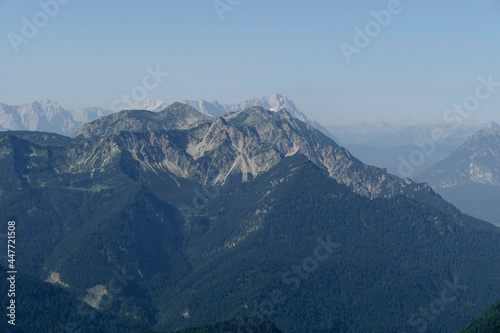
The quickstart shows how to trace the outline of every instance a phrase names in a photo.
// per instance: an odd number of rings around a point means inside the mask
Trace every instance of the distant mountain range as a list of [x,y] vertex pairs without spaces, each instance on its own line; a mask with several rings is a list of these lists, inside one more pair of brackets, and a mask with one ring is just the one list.
[[[20,130],[43,131],[71,136],[84,124],[104,116],[112,114],[114,112],[103,108],[92,107],[76,110],[66,110],[53,101],[44,100],[18,106],[11,106],[0,103],[0,130]],[[212,117],[219,117],[231,112],[240,111],[252,106],[260,106],[267,110],[276,111],[285,109],[294,117],[310,124],[335,140],[333,134],[317,122],[309,120],[307,116],[298,109],[293,102],[283,95],[279,94],[273,94],[257,99],[248,100],[241,103],[229,105],[220,104],[216,101],[209,102],[204,100],[192,101],[182,101],[205,115]],[[158,113],[170,105],[163,100],[152,99],[139,102],[128,110],[146,110]]]
[[467,213],[494,223],[500,226],[500,210],[498,204],[500,200],[500,126],[494,123],[476,133],[448,157],[420,174],[417,178],[430,184],[434,189],[448,200]]
[[28,104],[24,104],[19,106],[11,106],[0,103],[0,130],[20,130],[43,131],[61,134],[71,136],[80,127],[84,124],[92,120],[111,114],[111,111],[100,108],[94,107],[76,110],[67,110],[63,108],[54,101],[43,100]]
[[459,145],[483,126],[485,124],[464,124],[456,128],[451,125],[445,123],[399,124],[394,124],[386,122],[373,123],[375,124],[364,123],[360,123],[352,125],[338,125],[328,126],[329,130],[336,134],[339,139],[343,142],[355,145],[368,145],[388,149],[402,146],[415,145],[415,140],[424,140],[432,137],[432,133],[437,129],[441,130],[443,133],[440,143]]
[[[328,129],[317,122],[311,120],[301,111],[297,108],[293,101],[287,98],[286,96],[276,93],[277,94],[268,95],[258,99],[252,99],[236,104],[221,104],[217,101],[208,101],[204,100],[190,101],[185,100],[181,102],[191,106],[200,112],[208,116],[216,117],[220,117],[232,112],[237,112],[253,106],[258,106],[271,111],[277,111],[285,109],[294,117],[309,124],[322,132],[331,138],[337,140],[333,134]],[[162,110],[169,105],[163,100],[147,100],[133,106],[131,109],[147,110],[156,112]]]
[[373,124],[362,123],[353,125],[338,125],[328,127],[330,131],[336,135],[346,148],[365,163],[386,169],[391,173],[399,175],[399,170],[402,158],[408,160],[411,154],[420,149],[423,143],[433,139],[433,130],[443,132],[441,139],[435,143],[434,151],[423,160],[421,164],[411,166],[415,169],[410,177],[414,177],[448,156],[472,135],[484,126],[484,124],[465,124],[455,128],[444,123],[417,124],[397,125],[384,122]]
[[[256,106],[215,118],[203,114],[187,104],[175,103],[161,111],[127,110],[92,121],[81,127],[73,137],[34,131],[0,132],[0,213],[8,219],[17,221],[16,236],[26,240],[17,244],[18,270],[38,280],[49,281],[63,291],[50,307],[75,309],[64,313],[72,322],[60,324],[62,313],[49,314],[45,322],[19,320],[21,331],[55,331],[71,323],[84,332],[95,331],[96,324],[109,322],[110,327],[101,332],[125,332],[142,330],[171,331],[218,322],[234,326],[234,318],[267,318],[282,332],[399,332],[403,331],[456,332],[500,298],[500,228],[464,214],[436,194],[428,185],[390,175],[385,170],[365,165],[329,137],[284,110],[269,111]],[[81,301],[109,316],[90,320],[88,316],[81,318]],[[29,298],[24,304],[34,304],[28,318],[37,317],[43,302]],[[0,247],[7,247],[6,240],[0,237]],[[445,303],[436,308],[436,296]]]
[[[218,101],[207,101],[202,99],[195,101],[191,101],[185,100],[180,102],[189,105],[206,115],[213,117],[219,117],[231,112],[235,112],[240,111],[252,106],[259,106],[271,111],[278,111],[284,108],[295,117],[305,122],[308,118],[300,111],[298,109],[293,102],[283,95],[275,93],[277,94],[268,95],[258,99],[251,99],[240,103],[228,105],[219,103]],[[168,105],[164,100],[153,99],[140,102],[128,109],[146,110],[156,112],[165,109]]]

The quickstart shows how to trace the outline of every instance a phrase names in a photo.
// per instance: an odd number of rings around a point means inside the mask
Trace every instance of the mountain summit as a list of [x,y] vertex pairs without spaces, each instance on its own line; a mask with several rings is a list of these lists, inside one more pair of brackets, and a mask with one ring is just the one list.
[[309,119],[304,113],[297,108],[293,101],[289,99],[284,95],[277,93],[269,95],[260,98],[247,100],[240,103],[227,105],[220,104],[216,101],[209,102],[204,100],[192,101],[184,101],[182,102],[190,105],[203,113],[217,117],[222,116],[229,112],[237,112],[253,106],[258,106],[274,112],[285,109],[294,117],[309,124],[313,127],[319,130],[334,140],[338,141],[332,133],[328,129],[317,122]]
[[189,104],[205,114],[215,117],[219,117],[224,115],[227,113],[240,111],[253,106],[258,106],[271,111],[278,111],[285,108],[291,115],[302,121],[306,122],[307,118],[295,105],[293,101],[289,100],[286,96],[278,93],[268,95],[261,98],[248,100],[235,104],[223,105],[216,101],[207,101],[202,99],[197,101],[183,101],[183,103]]
[[[82,127],[74,137],[93,138],[100,140],[114,136],[122,131],[144,133],[140,135],[130,133],[136,139],[121,142],[119,150],[112,150],[117,154],[122,150],[129,151],[138,162],[159,173],[166,169],[178,177],[193,177],[192,180],[203,183],[224,183],[227,177],[234,172],[242,173],[243,180],[255,177],[268,170],[283,158],[301,153],[339,182],[348,186],[357,193],[370,198],[383,197],[388,198],[403,194],[412,197],[420,197],[432,200],[432,190],[426,184],[417,184],[408,179],[404,180],[390,174],[386,170],[365,165],[355,158],[350,153],[324,134],[291,115],[287,110],[271,111],[255,106],[214,119],[202,114],[186,104],[176,103],[157,113],[141,110],[123,111],[94,121]],[[146,154],[144,150],[140,156],[135,157],[136,144],[151,146],[157,146],[156,153]],[[108,161],[113,156],[106,156],[92,162]],[[216,161],[216,167],[207,165],[207,160]],[[173,132],[160,132],[158,131],[177,130],[173,141]]]
[[500,211],[497,204],[500,200],[500,129],[496,123],[492,123],[477,132],[448,157],[420,174],[416,179],[428,182],[435,190],[459,208],[472,215],[500,225]]
[[[221,104],[217,101],[207,101],[202,99],[198,100],[185,100],[181,102],[189,105],[205,115],[215,117],[222,117],[228,113],[241,111],[253,106],[261,107],[266,110],[277,112],[283,109],[287,110],[292,116],[300,120],[309,124],[313,127],[319,130],[334,140],[338,141],[333,134],[326,128],[315,121],[310,120],[304,113],[297,108],[293,101],[289,99],[284,95],[277,93],[260,98],[251,99],[235,104]],[[130,109],[146,110],[156,112],[162,110],[167,106],[165,101],[159,100],[146,100],[135,105]]]
[[95,137],[103,137],[118,133],[122,131],[135,132],[155,132],[163,130],[178,129],[182,130],[191,128],[203,123],[212,121],[212,118],[204,115],[188,105],[179,103],[175,103],[158,112],[153,112],[140,109],[138,110],[124,110],[93,121],[84,125],[76,132],[75,136],[88,138]]
[[461,185],[478,184],[491,185],[500,187],[500,129],[496,123],[492,123],[492,125],[485,127],[476,133],[471,137],[447,158],[427,170],[420,175],[418,179],[424,179],[431,185],[441,188],[448,188]]

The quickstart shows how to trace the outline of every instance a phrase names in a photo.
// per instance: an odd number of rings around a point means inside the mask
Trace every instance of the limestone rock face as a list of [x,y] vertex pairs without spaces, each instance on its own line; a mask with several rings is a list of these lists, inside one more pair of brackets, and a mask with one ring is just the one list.
[[432,192],[427,184],[417,184],[408,179],[404,180],[388,173],[383,169],[365,165],[355,158],[345,149],[339,146],[324,134],[289,114],[286,110],[268,111],[260,107],[252,107],[217,118],[205,116],[188,105],[176,103],[158,113],[143,111],[123,111],[95,121],[84,126],[76,133],[76,138],[90,139],[87,150],[79,152],[78,170],[104,170],[106,164],[124,153],[140,164],[142,169],[151,172],[160,173],[166,170],[177,177],[187,178],[203,183],[224,183],[229,175],[237,173],[241,175],[243,181],[256,177],[278,163],[282,158],[301,153],[339,182],[348,186],[357,193],[370,198],[404,195],[412,197],[417,192]]

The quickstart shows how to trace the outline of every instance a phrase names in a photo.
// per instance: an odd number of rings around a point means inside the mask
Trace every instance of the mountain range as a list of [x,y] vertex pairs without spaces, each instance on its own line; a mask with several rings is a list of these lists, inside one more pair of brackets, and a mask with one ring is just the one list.
[[76,110],[67,110],[63,108],[54,101],[45,100],[17,106],[11,106],[0,103],[0,130],[19,130],[42,131],[50,132],[67,135],[72,135],[79,127],[88,122],[111,113],[112,112],[101,108],[93,107]]
[[[282,332],[392,332],[425,330],[455,333],[500,298],[500,228],[464,214],[444,200],[427,185],[391,175],[386,170],[365,165],[329,137],[284,110],[270,111],[258,106],[212,118],[183,103],[175,103],[160,111],[126,110],[93,121],[81,127],[73,137],[44,132],[10,131],[0,133],[0,213],[17,224],[18,270],[40,283],[45,280],[62,293],[55,301],[72,306],[67,323],[60,323],[61,317],[48,311],[46,325],[72,325],[84,332],[108,332],[141,330],[170,331],[238,318],[270,319]],[[82,317],[78,302],[97,312],[100,318]],[[31,330],[37,323],[20,323],[20,329]],[[106,317],[111,327],[95,329]]]
[[421,173],[418,177],[420,181],[425,181],[446,199],[467,213],[491,222],[500,225],[500,211],[497,204],[500,200],[500,126],[493,124],[492,126],[486,127],[476,133],[471,137],[448,157]]
[[[458,125],[438,122],[418,123],[406,123],[396,124],[382,121],[377,123],[359,123],[351,125],[336,125],[328,126],[329,130],[336,134],[339,139],[343,142],[354,145],[368,145],[382,148],[389,149],[401,146],[415,145],[415,141],[421,141],[430,138],[435,130],[439,130],[443,132],[440,143],[445,143],[451,145],[460,145],[469,137],[486,125],[479,123],[465,123]],[[495,126],[493,121],[490,125]]]
[[[203,114],[214,117],[220,117],[232,112],[238,112],[253,106],[257,106],[274,112],[285,109],[294,117],[309,124],[313,127],[319,130],[331,138],[336,140],[335,136],[325,127],[315,121],[311,120],[301,111],[297,108],[293,101],[281,94],[276,93],[271,95],[267,95],[261,98],[247,100],[240,103],[232,104],[221,104],[217,101],[207,101],[202,99],[194,101],[185,100],[181,102],[191,106]],[[162,110],[169,105],[163,100],[146,100],[146,101],[138,103],[131,108],[132,109],[148,110],[156,112]]]
[[416,151],[420,151],[425,143],[433,140],[433,131],[442,132],[441,139],[435,142],[432,154],[426,154],[425,159],[420,163],[412,165],[412,173],[409,177],[415,177],[420,173],[447,157],[476,132],[482,128],[485,124],[467,123],[457,127],[444,123],[431,123],[398,125],[385,122],[372,124],[362,123],[351,125],[342,125],[328,126],[329,130],[337,136],[346,148],[365,163],[386,169],[391,173],[400,175],[400,168],[402,164],[402,159],[408,160]]
[[[66,110],[52,100],[44,100],[17,106],[0,104],[0,130],[20,130],[43,131],[67,135],[72,135],[84,124],[115,112],[103,108],[91,107],[74,110]],[[225,105],[218,102],[201,100],[195,101],[183,101],[183,103],[190,105],[205,115],[212,117],[220,117],[227,113],[240,111],[252,106],[259,106],[272,111],[278,111],[284,108],[295,117],[310,124],[332,138],[336,139],[328,130],[317,122],[309,120],[306,115],[299,110],[292,101],[282,94],[271,94],[258,99],[251,99],[237,104]],[[158,113],[169,105],[163,100],[151,99],[136,103],[127,110],[146,110]]]
[[[145,163],[154,171],[159,168],[165,169],[177,177],[187,178],[189,174],[198,176],[192,180],[202,183],[224,183],[227,177],[234,171],[240,172],[244,181],[267,171],[284,157],[300,154],[304,155],[337,181],[348,186],[357,193],[371,198],[380,197],[388,198],[403,194],[412,197],[424,192],[429,192],[429,201],[432,196],[430,187],[423,184],[416,184],[407,178],[403,180],[386,172],[382,169],[365,165],[355,158],[345,149],[339,146],[335,142],[307,124],[292,116],[284,109],[277,111],[267,111],[260,107],[252,107],[214,119],[205,116],[192,108],[180,103],[175,103],[163,111],[155,113],[139,110],[122,112],[90,122],[77,131],[75,138],[93,138],[98,140],[103,137],[119,134],[127,128],[132,132],[144,132],[156,137],[156,132],[171,129],[191,129],[180,142],[172,141],[168,136],[155,148],[156,154],[142,155]],[[208,173],[204,157],[216,154],[225,154],[224,158],[217,162],[217,167]],[[98,168],[103,157],[97,156],[92,161],[92,168]],[[147,138],[152,143],[164,137]],[[165,165],[159,164],[162,160]],[[219,151],[224,146],[223,152]]]

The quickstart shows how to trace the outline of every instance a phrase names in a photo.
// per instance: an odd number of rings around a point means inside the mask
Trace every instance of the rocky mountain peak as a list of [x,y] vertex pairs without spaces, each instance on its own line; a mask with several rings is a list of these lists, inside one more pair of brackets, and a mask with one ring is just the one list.
[[459,185],[480,184],[500,186],[500,130],[487,126],[477,132],[471,137],[447,158],[422,173],[419,177],[420,181],[424,179],[434,186],[442,188],[448,188]]
[[146,110],[156,112],[160,111],[168,107],[168,103],[163,100],[157,99],[150,99],[139,102],[135,104],[129,108],[127,109]]
[[472,139],[476,139],[481,137],[485,137],[495,135],[500,135],[500,127],[495,122],[491,122],[493,123],[490,123],[486,126],[476,133],[474,135],[472,138]]
[[494,121],[492,121],[490,122],[485,126],[491,129],[500,129],[500,125],[496,122]]
[[300,154],[304,156],[338,182],[346,185],[358,194],[371,198],[404,195],[411,197],[425,197],[429,200],[437,200],[427,184],[416,184],[409,180],[403,180],[390,174],[385,170],[365,165],[355,158],[345,149],[339,146],[331,139],[308,124],[293,117],[284,109],[276,112],[255,106],[217,118],[208,117],[181,103],[175,103],[159,113],[144,111],[128,111],[102,118],[83,127],[76,135],[83,137],[115,137],[119,132],[128,131],[127,135],[121,135],[117,144],[104,148],[106,152],[92,161],[92,166],[87,166],[83,163],[78,167],[105,170],[106,164],[115,159],[122,153],[135,159],[133,163],[146,172],[161,175],[167,170],[177,179],[186,178],[203,184],[212,183],[218,184],[224,183],[229,175],[239,174],[244,182],[253,179],[266,172],[284,158]]
[[190,105],[206,115],[210,115],[216,117],[220,117],[226,115],[227,113],[238,112],[253,106],[263,107],[263,109],[275,112],[285,109],[294,117],[309,124],[313,127],[319,130],[329,137],[336,141],[338,141],[330,131],[316,121],[311,120],[300,110],[297,107],[292,100],[288,99],[285,95],[276,92],[275,94],[267,95],[261,98],[251,99],[235,104],[221,104],[217,101],[208,101],[204,100],[190,101],[184,101],[182,102]]
[[[57,109],[62,108],[58,103],[52,100],[46,99],[42,99],[44,100],[39,100],[32,103],[31,105],[36,106],[38,106],[44,108],[50,108]],[[28,106],[31,104],[25,104],[24,105]]]
[[84,138],[109,136],[119,133],[120,131],[139,132],[155,132],[174,129],[183,130],[192,128],[206,122],[211,122],[212,118],[202,114],[195,109],[188,105],[180,103],[174,103],[159,112],[155,112],[144,110],[124,110],[93,121],[81,127],[74,136]]

